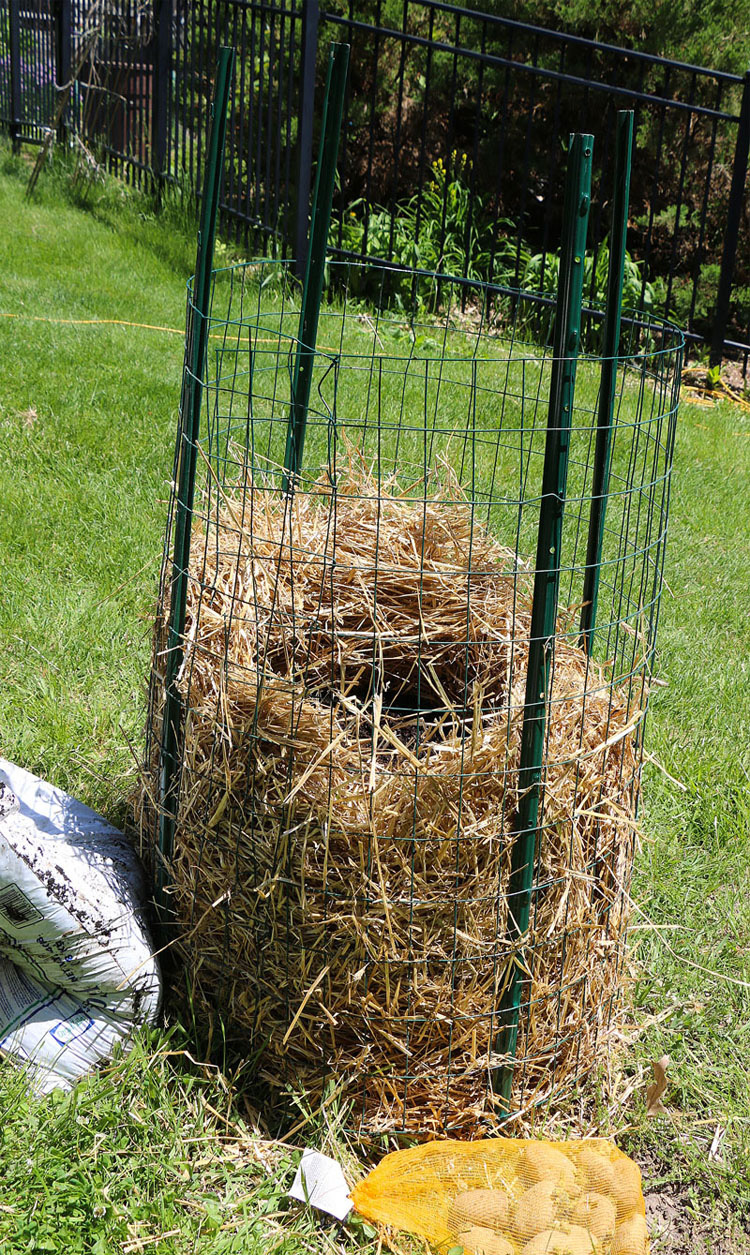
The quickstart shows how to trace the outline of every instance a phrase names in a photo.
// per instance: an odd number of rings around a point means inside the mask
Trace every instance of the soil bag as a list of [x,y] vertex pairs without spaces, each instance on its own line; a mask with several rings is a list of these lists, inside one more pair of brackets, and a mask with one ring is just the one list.
[[126,1045],[135,1027],[155,1021],[161,998],[160,972],[143,912],[146,892],[139,861],[125,837],[94,812],[66,794],[11,763],[0,758],[0,1051],[24,1066],[34,1089],[41,1093],[57,1087],[69,1088],[90,1069],[109,1057],[116,1042]]

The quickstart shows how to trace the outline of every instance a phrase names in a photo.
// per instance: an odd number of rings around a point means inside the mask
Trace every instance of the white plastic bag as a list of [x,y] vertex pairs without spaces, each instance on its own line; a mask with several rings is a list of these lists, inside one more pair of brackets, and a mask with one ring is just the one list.
[[24,1064],[36,1089],[42,1093],[58,1085],[67,1087],[109,1055],[116,1041],[126,1043],[136,1026],[153,1022],[159,1010],[161,987],[159,969],[143,913],[145,887],[139,862],[123,835],[94,812],[66,794],[11,763],[0,758],[0,784],[8,785],[18,803],[9,810],[8,791],[0,795],[0,1050]]

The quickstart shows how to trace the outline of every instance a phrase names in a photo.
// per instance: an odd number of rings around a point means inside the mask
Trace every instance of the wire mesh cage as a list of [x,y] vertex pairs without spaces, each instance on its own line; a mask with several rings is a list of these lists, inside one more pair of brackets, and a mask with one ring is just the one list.
[[[543,690],[530,696],[544,470],[555,370],[554,305],[535,296],[379,266],[331,262],[314,361],[303,467],[290,483],[285,470],[301,301],[292,263],[264,261],[213,273],[200,436],[194,447],[181,424],[177,458],[196,457],[190,561],[179,573],[170,555],[182,504],[173,490],[152,670],[142,837],[170,913],[179,926],[178,953],[197,1007],[225,1015],[229,1037],[259,1057],[262,1075],[273,1085],[303,1084],[311,1101],[339,1089],[359,1130],[468,1133],[565,1092],[601,1058],[621,986],[646,713],[660,597],[683,339],[676,328],[642,316],[623,319],[618,360],[601,358],[602,313],[585,310],[572,410],[560,548],[546,563],[557,579],[553,627],[542,643],[546,670]],[[186,618],[176,681],[181,703],[172,838],[167,849],[159,834],[170,596],[178,576],[186,576]],[[605,495],[596,477],[601,381],[616,366]],[[538,771],[524,776],[522,742],[530,719],[543,734]],[[591,597],[591,533],[599,527],[596,593]],[[531,822],[524,802],[535,789],[539,807]]]

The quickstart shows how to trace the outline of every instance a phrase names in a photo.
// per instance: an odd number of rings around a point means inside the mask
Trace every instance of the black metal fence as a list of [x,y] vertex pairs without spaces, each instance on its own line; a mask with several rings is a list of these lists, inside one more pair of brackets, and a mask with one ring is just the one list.
[[39,139],[54,107],[56,52],[54,45],[55,27],[51,0],[8,0],[0,8],[0,115],[14,142]]
[[[238,49],[222,207],[225,220],[253,251],[303,255],[320,73],[330,39],[345,39],[353,46],[333,247],[340,256],[376,256],[398,263],[551,291],[554,285],[565,144],[569,132],[584,126],[597,136],[588,284],[596,296],[605,266],[615,116],[619,108],[634,108],[637,128],[631,199],[629,293],[655,311],[671,313],[695,341],[709,343],[714,362],[727,352],[750,356],[750,213],[747,202],[748,150],[750,146],[750,71],[743,77],[678,63],[430,0],[279,0],[2,0],[0,6],[0,119],[15,140],[39,141],[51,120],[55,89],[76,74],[66,121],[119,172],[136,181],[148,176],[200,189],[210,88],[217,46],[227,40]],[[98,22],[97,52],[79,65],[75,49]]]

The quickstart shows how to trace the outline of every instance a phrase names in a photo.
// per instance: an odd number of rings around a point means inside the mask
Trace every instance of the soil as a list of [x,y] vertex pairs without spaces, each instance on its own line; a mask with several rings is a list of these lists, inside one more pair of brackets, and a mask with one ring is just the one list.
[[[656,1159],[646,1160],[639,1153],[638,1160],[642,1170],[647,1221],[651,1240],[651,1255],[750,1255],[750,1216],[744,1217],[744,1223],[715,1201],[701,1196],[700,1187],[696,1196],[696,1187],[681,1183],[664,1183],[661,1179],[670,1168]],[[660,1180],[659,1187],[652,1190],[648,1188],[650,1178]]]
[[682,382],[684,386],[714,400],[727,399],[736,402],[744,413],[750,403],[750,371],[743,373],[743,363],[731,360],[722,361],[720,380],[712,384],[708,367],[700,363],[692,363],[685,367],[682,374]]
[[742,395],[746,395],[746,390],[750,392],[750,371],[743,372],[743,368],[742,363],[730,360],[726,360],[722,363],[721,374],[723,382],[728,386]]
[[674,1186],[646,1194],[646,1212],[651,1240],[651,1255],[736,1255],[746,1255],[750,1250],[750,1236],[736,1227],[734,1222],[729,1216],[718,1231],[716,1218],[700,1219],[691,1208],[687,1189]]

